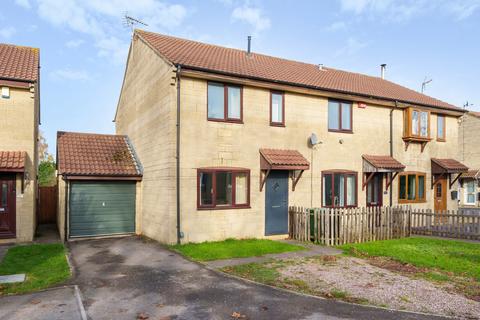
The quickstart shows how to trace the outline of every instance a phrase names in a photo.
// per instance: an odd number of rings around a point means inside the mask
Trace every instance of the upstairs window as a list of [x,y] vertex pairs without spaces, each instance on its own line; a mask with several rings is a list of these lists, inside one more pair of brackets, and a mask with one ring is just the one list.
[[405,111],[406,112],[405,131],[405,137],[412,138],[416,138],[428,140],[430,136],[430,112],[417,109],[410,108]]
[[403,173],[399,175],[399,203],[421,202],[425,202],[425,181],[426,181],[424,173]]
[[10,98],[10,88],[8,87],[1,87],[1,96],[2,98],[6,98],[6,99]]
[[340,172],[333,171],[333,172],[326,171],[322,173],[322,187],[323,191],[322,196],[322,207],[334,207],[338,208],[345,207],[357,207],[357,173],[348,171]]
[[271,92],[270,107],[270,125],[275,126],[284,126],[285,124],[285,118],[284,120],[285,113],[285,109],[284,94],[281,92]]
[[441,115],[437,115],[437,140],[440,141],[444,141],[446,140],[445,127],[446,122],[445,120],[445,116]]
[[352,133],[352,103],[332,100],[329,100],[328,109],[328,130],[335,132],[345,132]]
[[237,122],[242,122],[242,113],[243,115],[242,104],[243,100],[242,93],[242,87],[219,83],[209,82],[208,85],[207,103],[208,113],[208,120],[214,121]]
[[250,195],[249,191],[250,183],[250,171],[246,169],[230,168],[209,168],[207,169],[198,169],[198,194],[197,207],[200,209],[221,209],[249,207]]

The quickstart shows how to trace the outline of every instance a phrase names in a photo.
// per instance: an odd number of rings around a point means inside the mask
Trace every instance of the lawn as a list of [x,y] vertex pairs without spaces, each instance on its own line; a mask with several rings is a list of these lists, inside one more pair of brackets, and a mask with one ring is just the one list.
[[208,261],[235,258],[262,256],[266,254],[304,250],[304,247],[281,242],[264,239],[247,239],[243,240],[227,239],[228,240],[215,242],[192,243],[188,244],[171,246],[171,248],[194,260],[201,261]]
[[415,237],[407,238],[372,242],[357,244],[351,244],[340,246],[347,254],[359,256],[363,255],[388,257],[400,262],[410,264],[418,267],[429,268],[434,268],[460,276],[466,276],[471,278],[475,278],[480,282],[480,244],[460,241]]
[[8,250],[3,260],[0,264],[0,275],[5,275],[22,273],[26,273],[26,279],[24,283],[6,284],[0,285],[0,294],[9,294],[24,293],[43,289],[64,281],[70,277],[70,270],[65,256],[66,252],[63,244],[35,244],[31,245],[22,245],[13,247]]

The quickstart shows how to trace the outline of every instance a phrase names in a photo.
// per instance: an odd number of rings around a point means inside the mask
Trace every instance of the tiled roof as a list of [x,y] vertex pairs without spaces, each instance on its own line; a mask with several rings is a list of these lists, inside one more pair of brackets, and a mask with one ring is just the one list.
[[186,68],[221,73],[229,75],[306,87],[383,99],[391,101],[396,101],[458,111],[464,111],[452,105],[383,79],[376,77],[324,67],[320,70],[318,65],[300,62],[254,53],[247,55],[245,51],[192,41],[140,30],[134,32],[143,39],[160,54],[173,64],[179,64]]
[[34,82],[38,80],[39,64],[39,49],[35,48],[19,46],[7,44],[0,44],[0,78],[7,79]]
[[293,169],[308,169],[310,164],[308,160],[297,150],[291,150],[269,149],[260,149],[260,153],[269,165],[274,169],[280,167],[287,167]]
[[462,174],[461,178],[469,178],[474,179],[479,178],[479,176],[480,170],[468,170],[468,172]]
[[432,158],[431,160],[445,170],[449,172],[467,172],[469,168],[455,159],[442,159]]
[[25,167],[26,152],[22,151],[0,151],[0,171],[19,172],[23,172]]
[[139,163],[130,147],[127,137],[122,135],[111,135],[80,133],[65,132],[57,132],[57,149],[58,157],[57,162],[59,174],[74,175],[103,176],[140,176],[142,175]]
[[392,157],[390,156],[368,155],[363,155],[362,157],[373,166],[378,169],[395,170],[401,170],[405,169],[405,165],[404,165]]

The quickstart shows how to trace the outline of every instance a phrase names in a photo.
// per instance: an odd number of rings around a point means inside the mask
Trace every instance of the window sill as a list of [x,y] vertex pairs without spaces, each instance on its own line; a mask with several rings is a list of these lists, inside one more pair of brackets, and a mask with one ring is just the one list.
[[213,122],[230,123],[239,124],[243,124],[243,120],[231,120],[219,119],[209,118],[206,120]]
[[446,142],[446,139],[441,139],[437,138],[436,141],[439,142]]
[[407,136],[405,136],[402,138],[404,141],[415,142],[428,142],[432,140],[431,138],[427,137],[408,136]]
[[328,129],[328,132],[339,133],[353,134],[353,130],[342,130],[332,129]]
[[272,122],[271,121],[270,126],[277,127],[285,127],[285,124],[283,123],[276,123]]
[[421,203],[426,203],[426,200],[424,199],[420,200],[398,200],[398,203],[400,204],[404,204]]
[[241,209],[249,209],[252,207],[249,205],[239,205],[235,206],[225,206],[207,207],[197,207],[197,210],[200,211],[220,210],[224,210]]
[[351,205],[349,206],[322,206],[322,208],[329,209],[343,209],[358,208],[358,205]]

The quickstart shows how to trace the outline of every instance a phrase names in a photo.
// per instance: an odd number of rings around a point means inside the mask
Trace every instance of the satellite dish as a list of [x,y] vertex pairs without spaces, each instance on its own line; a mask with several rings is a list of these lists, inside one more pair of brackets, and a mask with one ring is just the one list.
[[312,133],[309,139],[311,145],[314,146],[318,144],[318,139],[315,133]]

